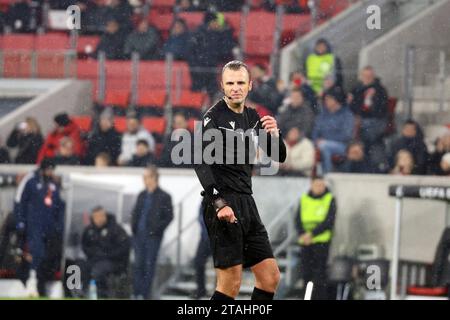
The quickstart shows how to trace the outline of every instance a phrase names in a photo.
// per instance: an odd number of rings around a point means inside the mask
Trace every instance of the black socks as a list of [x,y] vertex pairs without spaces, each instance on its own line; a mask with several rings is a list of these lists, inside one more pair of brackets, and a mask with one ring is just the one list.
[[256,287],[255,286],[252,294],[251,299],[252,300],[273,300],[274,294],[273,292],[268,292],[263,290]]
[[233,300],[235,299],[218,291],[215,291],[210,300],[226,300],[231,301],[229,300]]

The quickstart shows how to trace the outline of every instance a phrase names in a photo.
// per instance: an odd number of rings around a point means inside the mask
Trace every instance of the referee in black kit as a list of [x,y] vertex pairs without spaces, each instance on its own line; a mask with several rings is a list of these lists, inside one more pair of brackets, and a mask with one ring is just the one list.
[[[278,266],[274,258],[267,232],[261,220],[252,195],[251,179],[253,162],[249,155],[252,144],[255,150],[258,144],[273,161],[284,162],[286,155],[286,149],[275,119],[270,116],[259,117],[256,111],[245,106],[245,100],[252,87],[248,66],[241,61],[232,61],[223,66],[221,84],[225,96],[204,114],[202,124],[203,136],[208,129],[220,130],[222,138],[224,158],[235,160],[207,164],[202,153],[202,164],[196,165],[195,170],[203,188],[206,205],[204,211],[204,218],[210,241],[217,279],[216,289],[211,300],[233,300],[239,292],[243,268],[251,268],[256,280],[255,287],[251,296],[251,300],[272,300],[278,285],[280,277]],[[250,130],[254,131],[251,142],[245,134],[245,162],[236,161],[240,150],[233,144],[231,149],[227,139],[239,140],[241,134],[244,141],[243,132]],[[260,142],[264,139],[268,142],[264,145]],[[203,151],[207,147],[203,141]],[[219,143],[217,139],[212,143]]]

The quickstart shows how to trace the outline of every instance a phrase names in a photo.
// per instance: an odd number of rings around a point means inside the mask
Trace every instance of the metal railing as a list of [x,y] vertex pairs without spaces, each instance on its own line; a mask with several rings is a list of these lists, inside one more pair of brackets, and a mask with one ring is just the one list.
[[443,112],[447,107],[450,99],[450,95],[446,91],[447,82],[450,80],[450,74],[448,70],[450,66],[450,61],[449,57],[450,47],[428,46],[407,46],[405,50],[405,67],[403,75],[404,83],[404,90],[403,103],[406,108],[405,113],[408,118],[412,118],[414,112],[413,108],[414,102],[427,101],[436,106],[438,111]]

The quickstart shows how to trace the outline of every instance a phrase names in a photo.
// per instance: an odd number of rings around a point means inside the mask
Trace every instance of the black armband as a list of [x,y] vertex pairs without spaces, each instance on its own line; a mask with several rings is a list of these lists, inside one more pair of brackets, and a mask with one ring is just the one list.
[[229,205],[227,203],[225,200],[225,199],[219,197],[213,201],[213,205],[216,211],[217,212],[221,210],[223,208]]

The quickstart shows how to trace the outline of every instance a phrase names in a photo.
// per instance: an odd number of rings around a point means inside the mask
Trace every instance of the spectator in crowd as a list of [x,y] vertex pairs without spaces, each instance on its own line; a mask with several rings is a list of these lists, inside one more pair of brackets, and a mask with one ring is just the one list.
[[316,94],[319,94],[324,91],[324,82],[327,77],[331,76],[335,85],[342,88],[343,86],[342,68],[340,60],[332,51],[331,46],[326,39],[320,39],[315,43],[314,53],[307,56],[305,66],[306,74],[307,78]]
[[394,165],[394,160],[398,152],[403,149],[409,151],[413,155],[414,159],[414,174],[424,174],[425,172],[428,155],[427,147],[425,145],[423,132],[421,128],[418,123],[413,120],[407,120],[403,126],[402,131],[400,136],[392,142],[389,159],[391,164],[391,169]]
[[440,164],[441,171],[440,175],[450,176],[450,152],[447,152],[442,158]]
[[444,135],[436,140],[434,153],[431,154],[428,163],[428,173],[434,175],[442,175],[441,162],[441,161],[443,157],[446,153],[450,152],[450,133],[449,133],[445,135]]
[[274,78],[270,77],[267,73],[267,70],[265,66],[261,64],[257,64],[250,68],[252,83],[252,90],[249,94],[249,98],[253,101],[264,106],[271,111],[272,115],[278,115],[278,108],[282,103],[284,97],[278,86]]
[[26,244],[30,254],[25,257],[31,265],[30,277],[34,273],[37,279],[37,290],[40,296],[47,296],[46,286],[47,282],[53,280],[55,272],[59,270],[61,258],[61,249],[62,237],[64,226],[64,203],[60,196],[60,187],[54,174],[55,164],[52,159],[44,158],[35,172],[26,176],[20,183],[16,197],[17,230],[21,233],[25,234]]
[[101,37],[96,49],[92,55],[94,58],[98,58],[99,53],[102,52],[105,54],[105,58],[109,60],[119,60],[125,58],[124,51],[124,45],[126,37],[124,31],[120,30],[120,26],[118,22],[113,19],[109,19],[106,24],[105,33]]
[[121,135],[116,130],[114,127],[114,116],[112,110],[106,109],[100,116],[98,128],[91,132],[88,138],[88,148],[86,160],[86,164],[93,165],[98,154],[105,153],[109,155],[110,160],[112,164],[117,164],[117,159],[121,151],[121,147],[122,139]]
[[7,164],[11,162],[8,149],[6,147],[2,146],[2,141],[0,136],[0,164]]
[[347,152],[345,161],[341,166],[339,171],[347,173],[373,173],[371,166],[365,155],[364,148],[364,143],[356,141],[349,144],[347,148]]
[[324,179],[321,177],[312,177],[311,187],[308,193],[303,194],[300,201],[300,205],[297,211],[295,225],[299,235],[298,242],[301,247],[300,254],[300,270],[302,270],[304,283],[313,282],[314,286],[312,293],[312,300],[323,300],[327,299],[327,264],[329,249],[333,234],[333,231],[337,208],[335,198],[326,186]]
[[147,141],[148,140],[141,139],[137,141],[136,146],[136,151],[132,158],[128,163],[127,165],[133,167],[146,167],[151,164],[155,164],[155,158],[152,152],[150,152],[149,145]]
[[[178,130],[188,130],[188,121],[184,113],[176,113],[173,118],[172,125],[172,132],[164,138],[164,146],[161,154],[160,161],[160,166],[165,167],[190,167],[193,162],[193,135],[190,135],[191,139],[191,161],[186,164],[177,165],[173,163],[171,155],[172,154],[172,150],[179,142],[179,140],[183,139],[182,136],[183,132]],[[183,154],[179,157],[184,156]]]
[[175,60],[188,60],[188,54],[189,56],[188,48],[190,36],[185,20],[181,19],[175,19],[170,29],[169,37],[165,43],[163,49],[165,54],[172,53]]
[[79,157],[84,156],[85,149],[84,142],[81,136],[81,131],[79,127],[70,119],[67,113],[61,113],[54,116],[55,128],[53,131],[49,133],[44,142],[44,143],[39,152],[37,161],[40,163],[44,157],[53,158],[56,154],[57,148],[59,147],[59,143],[62,138],[66,137],[70,137],[74,144],[74,154]]
[[109,167],[111,164],[111,158],[109,154],[105,152],[100,152],[95,158],[95,167],[100,168]]
[[232,57],[232,51],[235,46],[232,29],[226,23],[223,14],[211,12],[205,12],[204,22],[193,34],[189,43],[189,63],[192,81],[192,91],[201,91],[205,88],[211,98],[218,92],[217,69],[219,64]]
[[136,151],[136,144],[138,140],[146,140],[149,146],[150,152],[155,153],[155,141],[152,135],[146,130],[140,126],[140,121],[136,112],[129,112],[127,115],[126,125],[127,123],[127,131],[123,134],[122,138],[121,149],[121,153],[118,159],[119,165],[124,165],[128,163],[131,159],[133,155]]
[[133,13],[133,9],[127,0],[109,0],[108,5],[106,9],[106,17],[107,21],[110,20],[116,20],[121,30],[125,33],[129,33],[133,28],[131,18]]
[[126,57],[131,59],[132,53],[137,52],[141,60],[148,60],[155,59],[159,58],[159,48],[160,36],[158,32],[154,27],[150,26],[147,20],[143,19],[139,23],[136,30],[127,36],[125,43],[124,52]]
[[313,129],[315,116],[310,105],[306,102],[300,89],[294,89],[290,92],[289,103],[283,112],[281,112],[278,118],[279,127],[282,132],[286,132],[292,128],[292,127],[296,127],[303,132],[304,132],[307,137],[310,137]]
[[[320,110],[316,95],[314,91],[308,83],[308,81],[303,73],[299,71],[295,71],[290,74],[290,81],[289,86],[287,90],[291,91],[295,89],[299,89],[301,90],[305,100],[308,102],[315,114],[319,114]],[[283,94],[286,95],[286,93]]]
[[292,0],[285,0],[281,1],[277,0],[264,0],[264,8],[267,10],[271,11],[275,11],[277,7],[277,5],[282,4],[284,7],[285,13],[292,14],[297,14],[306,12],[308,10],[307,3],[304,1]]
[[384,154],[384,146],[383,139],[387,124],[388,112],[388,93],[377,77],[372,66],[366,66],[360,73],[360,83],[354,88],[349,96],[350,107],[355,116],[358,130],[358,136],[364,144],[366,148],[366,154],[372,162],[376,163],[383,160],[376,157],[380,154]]
[[405,149],[401,149],[396,153],[395,160],[395,164],[392,170],[391,169],[391,174],[398,175],[412,175],[417,174],[414,158],[410,151],[409,151]]
[[222,12],[235,11],[241,11],[241,9],[245,2],[245,0],[235,0],[231,1],[227,0],[209,0],[208,2],[210,5],[210,10]]
[[[96,280],[97,292],[99,298],[113,298],[108,287],[108,279],[112,275],[126,272],[128,267],[130,249],[131,245],[129,237],[125,231],[116,221],[115,217],[107,212],[103,207],[99,206],[92,209],[91,222],[85,229],[82,236],[82,248],[87,258],[87,271],[89,275],[86,280]],[[88,287],[89,281],[85,281],[85,287]]]
[[[33,27],[31,24],[33,14],[28,0],[15,0],[13,4],[11,4],[6,14],[5,18],[5,24],[7,28],[11,31],[15,33],[24,33],[33,31]],[[35,24],[36,22],[36,16],[34,16]]]
[[287,131],[285,140],[287,148],[287,157],[284,163],[280,163],[280,174],[285,175],[293,175],[310,176],[315,163],[315,149],[313,143],[309,139],[305,137],[302,131],[298,127],[294,126]]
[[313,140],[320,151],[320,157],[322,166],[323,174],[330,172],[333,168],[332,158],[334,155],[345,156],[347,144],[351,141],[353,135],[354,121],[353,115],[349,109],[344,103],[345,98],[342,92],[339,88],[334,88],[333,90],[325,92],[324,99],[323,98],[325,107],[323,111],[316,119],[316,120],[312,136]]
[[37,160],[39,151],[42,146],[43,142],[43,138],[40,127],[36,119],[31,117],[27,117],[25,121],[19,123],[13,130],[10,134],[7,141],[7,146],[10,148],[18,148],[17,154],[14,161],[17,164],[35,164]]
[[158,170],[156,166],[149,166],[144,173],[144,178],[145,190],[140,193],[132,213],[132,229],[134,240],[135,259],[133,283],[134,295],[137,299],[147,299],[153,297],[151,292],[158,254],[161,243],[165,230],[173,218],[173,212],[171,196],[160,188],[158,184]]
[[80,165],[80,158],[74,155],[74,150],[73,141],[68,137],[63,137],[59,142],[59,148],[56,155],[53,159],[56,165]]

